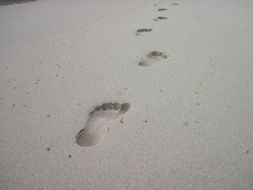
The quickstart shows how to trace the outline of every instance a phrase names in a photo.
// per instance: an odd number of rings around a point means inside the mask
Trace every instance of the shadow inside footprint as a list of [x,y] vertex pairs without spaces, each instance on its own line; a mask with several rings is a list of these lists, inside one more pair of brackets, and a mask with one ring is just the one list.
[[118,104],[120,103],[105,103],[101,105],[96,107],[90,114],[88,121],[84,129],[81,130],[76,136],[76,141],[78,145],[83,146],[92,146],[98,144],[104,137],[107,133],[110,125],[116,121],[127,112],[130,108],[130,104],[128,103]]
[[140,33],[141,32],[151,32],[152,30],[153,29],[143,28],[141,29],[139,29],[136,31]]
[[154,59],[161,58],[166,59],[167,58],[167,54],[166,56],[163,52],[157,51],[153,51],[149,53],[148,56],[150,58]]
[[164,60],[162,59],[166,59],[168,57],[165,53],[158,51],[154,51],[150,52],[149,54],[147,54],[145,58],[138,63],[139,66],[148,66],[153,65],[151,64]]
[[156,11],[165,11],[169,9],[166,8],[160,8]]
[[142,29],[138,29],[136,32],[136,35],[139,35],[140,33],[149,32],[150,32],[154,29],[146,28],[140,28]]
[[169,18],[160,16],[158,16],[160,17],[155,18],[154,21],[165,20]]

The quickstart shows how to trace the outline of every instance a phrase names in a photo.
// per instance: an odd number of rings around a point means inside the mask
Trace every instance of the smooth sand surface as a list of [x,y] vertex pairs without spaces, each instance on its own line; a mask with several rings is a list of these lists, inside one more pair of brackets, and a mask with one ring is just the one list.
[[[204,3],[200,0],[157,1],[133,0],[110,0],[106,1],[90,0],[78,0],[74,2],[66,0],[42,0],[35,2],[18,4],[0,7],[0,190],[13,190],[42,189],[46,190],[79,189],[93,190],[118,189],[152,189],[201,190],[206,189],[249,190],[253,189],[253,49],[252,1],[246,0],[241,1],[217,0]],[[105,102],[130,102],[131,108],[121,120],[111,126],[108,134],[98,146],[82,147],[75,142],[75,135],[85,127],[91,110]],[[151,51],[162,51],[169,57],[147,67],[138,66],[139,61]],[[136,35],[136,31],[142,28],[152,28],[151,32]],[[153,21],[160,16],[169,18],[161,21]],[[156,11],[160,8],[168,8],[164,11]],[[179,4],[171,6],[174,2]]]

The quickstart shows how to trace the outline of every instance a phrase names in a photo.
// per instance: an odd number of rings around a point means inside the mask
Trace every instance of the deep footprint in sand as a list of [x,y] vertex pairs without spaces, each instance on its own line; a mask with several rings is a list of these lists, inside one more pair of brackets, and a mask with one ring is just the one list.
[[85,128],[80,131],[76,136],[76,141],[78,145],[83,146],[92,146],[97,144],[103,140],[109,129],[109,125],[113,124],[116,121],[127,112],[130,108],[130,104],[128,103],[118,104],[120,103],[105,103],[100,106],[98,106],[91,112]]
[[164,53],[159,51],[154,51],[150,52],[150,53],[146,55],[146,57],[141,60],[138,64],[141,66],[149,66],[153,64],[161,61],[165,59],[167,59],[168,56]]

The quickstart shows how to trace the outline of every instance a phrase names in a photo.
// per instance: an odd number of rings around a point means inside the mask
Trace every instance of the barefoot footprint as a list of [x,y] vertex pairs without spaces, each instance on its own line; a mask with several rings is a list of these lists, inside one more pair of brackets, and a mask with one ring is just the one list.
[[172,6],[178,6],[179,4],[175,2],[170,5]]
[[156,11],[167,11],[169,9],[165,8],[160,8]]
[[160,16],[158,16],[160,17],[155,18],[154,21],[165,20],[169,18]]
[[139,62],[139,65],[142,66],[148,66],[152,65],[152,64],[163,60],[167,58],[168,57],[165,53],[158,51],[153,51],[149,53],[144,59]]
[[76,136],[76,141],[78,145],[83,146],[92,146],[97,144],[102,141],[104,137],[107,133],[109,129],[109,125],[115,122],[116,121],[127,112],[130,108],[130,104],[128,103],[118,104],[120,103],[105,103],[100,106],[98,106],[91,112],[87,123],[84,129],[81,130]]
[[142,29],[138,29],[136,32],[136,35],[141,35],[143,33],[150,32],[154,29],[148,28],[140,28]]

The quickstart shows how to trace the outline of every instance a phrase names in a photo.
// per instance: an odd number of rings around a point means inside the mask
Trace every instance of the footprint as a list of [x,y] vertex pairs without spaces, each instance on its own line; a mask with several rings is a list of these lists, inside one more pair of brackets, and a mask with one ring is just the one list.
[[171,6],[178,6],[179,4],[175,2],[176,3],[172,3]]
[[21,0],[19,1],[0,1],[0,6],[4,5],[17,4],[26,3],[31,2],[35,2],[38,0]]
[[168,57],[165,53],[158,51],[153,51],[151,52],[142,60],[138,63],[140,66],[148,66],[152,65],[152,64],[163,60],[167,58]]
[[109,129],[109,125],[115,122],[116,121],[130,109],[130,104],[128,103],[118,104],[120,103],[105,103],[100,106],[98,106],[91,112],[87,123],[84,129],[81,130],[76,136],[76,141],[78,145],[83,146],[92,146],[97,144],[101,141],[102,141],[104,137],[107,133]]
[[140,35],[142,33],[146,32],[150,32],[154,29],[146,28],[141,28],[143,29],[139,29],[136,31],[136,35]]
[[165,11],[169,9],[166,8],[160,8],[156,11]]
[[154,21],[165,20],[169,18],[160,16],[158,16],[160,17],[155,18]]

